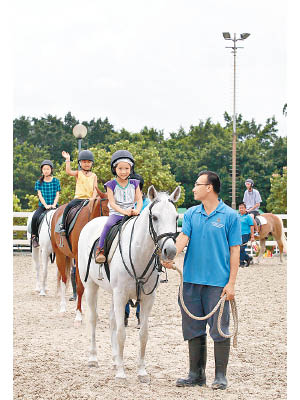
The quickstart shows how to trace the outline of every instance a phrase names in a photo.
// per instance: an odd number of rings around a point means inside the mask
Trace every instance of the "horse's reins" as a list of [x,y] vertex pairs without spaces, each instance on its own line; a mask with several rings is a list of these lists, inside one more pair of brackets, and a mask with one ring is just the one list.
[[227,335],[222,331],[221,326],[221,320],[223,313],[225,303],[226,299],[226,294],[221,298],[211,312],[205,316],[201,317],[193,315],[187,308],[184,302],[183,295],[183,275],[181,270],[176,266],[174,264],[172,268],[178,272],[180,276],[180,280],[179,295],[181,304],[183,309],[190,318],[197,320],[207,320],[220,308],[217,320],[217,328],[220,335],[225,338],[229,338],[233,337],[233,347],[237,347],[238,322],[237,306],[236,305],[235,299],[229,300],[233,317],[234,325],[233,333]]
[[[137,275],[133,264],[131,255],[132,241],[135,225],[137,218],[136,216],[131,232],[129,247],[129,258],[132,270],[132,273],[127,266],[124,260],[121,244],[121,231],[123,223],[120,225],[118,243],[120,252],[124,267],[128,273],[136,282],[137,299],[134,305],[132,301],[131,302],[132,306],[135,307],[140,303],[140,299],[141,291],[146,295],[151,295],[157,286],[159,278],[159,273],[157,276],[155,284],[150,292],[146,293],[144,289],[144,286],[148,281],[155,269],[159,272],[161,271],[160,254],[163,248],[166,241],[171,238],[172,238],[175,243],[175,239],[176,233],[170,232],[159,235],[157,235],[153,225],[153,219],[152,210],[153,206],[159,202],[159,200],[155,200],[149,207],[149,232],[152,239],[155,245],[154,251],[146,267],[141,276],[137,277]],[[150,273],[146,279],[145,276],[153,262],[154,261],[153,267]],[[160,247],[158,243],[162,238],[166,238],[165,239]],[[169,199],[170,202],[174,203]]]

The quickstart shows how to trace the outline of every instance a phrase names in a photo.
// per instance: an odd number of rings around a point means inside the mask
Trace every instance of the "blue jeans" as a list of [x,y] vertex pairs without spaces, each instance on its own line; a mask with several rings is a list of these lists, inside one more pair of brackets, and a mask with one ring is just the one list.
[[249,260],[250,257],[249,256],[246,252],[247,243],[245,242],[248,242],[250,238],[250,234],[246,234],[242,235],[242,243],[246,243],[245,244],[240,246],[240,262],[243,263],[245,261]]

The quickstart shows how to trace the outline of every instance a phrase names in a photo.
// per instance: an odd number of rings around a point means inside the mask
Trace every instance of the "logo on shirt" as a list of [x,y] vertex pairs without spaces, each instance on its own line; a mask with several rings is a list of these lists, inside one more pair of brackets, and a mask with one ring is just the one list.
[[221,221],[220,218],[218,218],[217,221],[215,221],[211,222],[212,225],[218,228],[223,228],[224,226],[225,225],[219,222]]

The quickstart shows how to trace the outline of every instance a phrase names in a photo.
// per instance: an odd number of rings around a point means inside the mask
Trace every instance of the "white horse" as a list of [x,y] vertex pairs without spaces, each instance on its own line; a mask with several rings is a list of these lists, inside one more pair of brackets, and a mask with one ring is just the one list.
[[[123,229],[120,240],[121,250],[119,244],[110,262],[110,282],[107,278],[104,268],[95,263],[92,257],[87,281],[85,282],[88,260],[93,243],[100,234],[108,217],[101,217],[93,219],[83,228],[79,238],[78,247],[78,266],[81,280],[85,288],[85,294],[88,306],[91,331],[91,345],[88,366],[98,366],[95,335],[97,316],[97,294],[99,286],[112,294],[112,303],[110,313],[110,327],[113,363],[116,368],[116,378],[126,379],[123,363],[123,353],[126,334],[124,323],[124,314],[125,306],[129,299],[137,299],[137,281],[141,282],[140,299],[140,349],[138,365],[138,378],[145,383],[149,381],[145,366],[145,352],[148,335],[148,320],[155,298],[155,290],[159,281],[159,273],[152,257],[157,250],[163,260],[173,260],[176,254],[175,235],[178,215],[173,203],[179,199],[181,191],[179,185],[170,196],[165,193],[158,193],[152,185],[148,191],[148,196],[151,202],[138,217],[132,218]],[[135,276],[140,279],[136,280]]]
[[[39,235],[39,247],[36,248],[32,247],[32,259],[35,266],[36,272],[36,286],[35,291],[39,292],[40,296],[46,296],[46,282],[47,276],[48,262],[50,255],[53,251],[51,241],[51,224],[52,218],[56,210],[54,209],[49,211],[48,211],[42,222],[42,223]],[[31,237],[31,233],[28,232],[28,228],[32,225],[31,224],[33,213],[28,217],[27,224],[27,237],[29,241]],[[42,276],[40,281],[40,262],[42,267]]]

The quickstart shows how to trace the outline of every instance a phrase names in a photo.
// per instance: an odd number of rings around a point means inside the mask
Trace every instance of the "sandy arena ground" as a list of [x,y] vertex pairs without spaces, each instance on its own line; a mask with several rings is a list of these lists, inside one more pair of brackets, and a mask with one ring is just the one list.
[[[99,289],[97,340],[99,368],[89,368],[87,364],[89,345],[89,338],[85,319],[81,327],[74,328],[75,306],[74,302],[67,302],[68,312],[63,316],[59,316],[59,299],[56,295],[56,264],[50,264],[48,270],[48,291],[46,297],[40,297],[35,291],[35,272],[31,264],[31,255],[14,255],[14,399],[35,400],[58,400],[75,399],[86,400],[153,399],[191,400],[195,399],[250,400],[265,400],[286,399],[286,262],[282,265],[277,265],[277,258],[265,259],[263,265],[254,264],[248,268],[240,268],[236,288],[236,298],[239,316],[238,348],[231,350],[227,376],[230,383],[226,391],[213,391],[210,387],[214,377],[213,344],[210,337],[208,341],[207,387],[179,388],[175,386],[176,378],[187,375],[188,363],[187,343],[183,341],[181,331],[181,317],[177,301],[179,276],[174,270],[168,273],[169,283],[159,285],[156,299],[149,322],[149,338],[146,356],[147,370],[150,376],[150,384],[138,382],[136,361],[138,355],[139,331],[136,327],[135,311],[131,312],[127,334],[124,356],[127,379],[123,384],[115,381],[111,358],[108,313],[110,305],[110,295]],[[84,319],[86,316],[86,304],[84,298],[83,303]],[[179,257],[178,264],[182,265],[183,258]],[[71,284],[66,295],[71,294]]]

